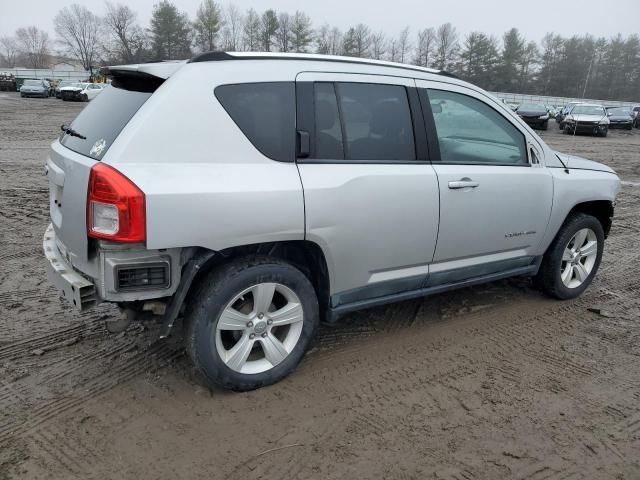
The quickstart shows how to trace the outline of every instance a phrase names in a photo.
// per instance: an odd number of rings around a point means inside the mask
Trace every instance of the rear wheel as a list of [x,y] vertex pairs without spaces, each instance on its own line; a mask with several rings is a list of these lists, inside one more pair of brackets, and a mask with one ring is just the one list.
[[234,261],[211,272],[202,281],[194,296],[193,306],[186,314],[187,329],[186,348],[195,366],[205,377],[210,385],[238,391],[250,390],[275,383],[290,374],[302,359],[316,331],[319,319],[317,298],[311,282],[301,271],[286,263],[266,257],[250,257]]
[[537,283],[546,294],[561,299],[568,299],[577,297],[589,286],[599,267],[604,247],[604,231],[601,224],[594,216],[578,213],[569,218],[561,228],[545,255],[537,277]]

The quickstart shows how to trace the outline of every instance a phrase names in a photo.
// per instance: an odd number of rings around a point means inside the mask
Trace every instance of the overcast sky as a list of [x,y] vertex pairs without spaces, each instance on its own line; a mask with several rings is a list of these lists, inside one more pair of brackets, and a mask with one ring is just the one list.
[[[549,31],[561,33],[566,36],[589,33],[598,36],[611,36],[618,33],[625,35],[633,33],[640,34],[640,0],[534,0],[390,0],[386,1],[370,0],[267,0],[235,0],[235,4],[243,10],[253,7],[260,12],[268,8],[292,12],[299,8],[310,15],[315,26],[328,22],[342,28],[362,22],[369,25],[374,31],[381,30],[392,36],[408,25],[413,33],[422,28],[451,22],[462,35],[475,30],[499,36],[511,27],[516,27],[529,39],[538,41]],[[92,0],[0,0],[0,36],[12,34],[20,26],[35,25],[53,34],[52,20],[59,9],[72,3],[84,4],[97,14],[103,14],[105,2]],[[154,4],[158,0],[113,0],[117,3],[126,3],[139,14],[140,23],[146,27]],[[175,4],[192,18],[201,0],[177,0]],[[219,2],[225,5],[230,2]]]

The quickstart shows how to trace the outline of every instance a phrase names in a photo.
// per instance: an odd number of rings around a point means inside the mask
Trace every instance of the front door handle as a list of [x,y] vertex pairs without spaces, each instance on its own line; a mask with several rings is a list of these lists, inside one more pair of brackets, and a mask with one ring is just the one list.
[[456,189],[475,188],[479,186],[479,182],[472,181],[471,179],[465,177],[457,181],[450,181],[448,184],[449,189]]

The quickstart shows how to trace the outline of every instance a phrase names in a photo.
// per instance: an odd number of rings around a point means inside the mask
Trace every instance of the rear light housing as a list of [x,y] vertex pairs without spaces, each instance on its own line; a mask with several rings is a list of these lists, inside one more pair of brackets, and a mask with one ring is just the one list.
[[146,218],[144,193],[130,180],[120,172],[105,164],[97,163],[92,167],[89,180],[87,200],[87,229],[89,237],[125,243],[135,243],[146,242]]

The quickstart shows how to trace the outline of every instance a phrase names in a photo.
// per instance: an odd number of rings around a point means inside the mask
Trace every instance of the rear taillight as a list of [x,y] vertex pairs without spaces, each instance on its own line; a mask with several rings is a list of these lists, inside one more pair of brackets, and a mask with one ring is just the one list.
[[127,243],[144,242],[146,238],[145,198],[143,192],[125,176],[116,170],[102,163],[98,163],[92,167],[89,181],[87,203],[87,228],[89,237]]

